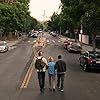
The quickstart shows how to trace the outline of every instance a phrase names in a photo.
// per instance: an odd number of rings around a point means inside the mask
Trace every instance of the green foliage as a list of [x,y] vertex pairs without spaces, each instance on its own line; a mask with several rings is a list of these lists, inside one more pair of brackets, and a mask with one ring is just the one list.
[[36,27],[37,23],[38,23],[36,19],[35,19],[30,16],[30,12],[28,10],[28,6],[29,0],[18,0],[13,4],[6,4],[6,3],[4,4],[0,3],[0,31],[1,31],[5,34],[9,33],[10,32],[15,32],[15,30],[23,32],[27,32],[31,30],[35,27]]
[[83,26],[84,24],[84,29],[86,30],[83,30],[89,34],[94,33],[94,32],[99,33],[100,31],[99,26],[100,28],[100,6],[99,8],[100,4],[100,1],[98,0],[61,0],[62,6],[62,11],[64,15],[69,15],[72,20],[73,25],[75,26],[75,25],[79,27],[82,21]]
[[59,27],[61,27],[63,32],[68,29],[70,29],[73,33],[74,28],[78,28],[80,29],[81,22],[83,25],[84,33],[86,33],[90,35],[94,34],[92,33],[100,34],[100,6],[99,8],[100,4],[100,1],[98,0],[61,0],[62,5],[61,9],[61,13],[59,15],[54,13],[51,18],[51,21],[48,22],[49,28],[53,29],[51,30],[57,30],[55,29],[59,30]]

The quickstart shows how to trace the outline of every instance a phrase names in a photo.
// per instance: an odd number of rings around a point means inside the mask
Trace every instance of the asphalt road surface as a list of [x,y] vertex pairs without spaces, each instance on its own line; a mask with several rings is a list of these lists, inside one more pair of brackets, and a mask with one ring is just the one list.
[[[20,78],[25,69],[27,62],[29,62],[31,54],[32,54],[31,46],[28,41],[23,42],[20,44],[18,44],[18,47],[3,55],[0,55],[0,98],[3,98],[1,100],[100,100],[100,73],[98,72],[91,71],[89,72],[84,72],[80,66],[79,65],[79,54],[73,53],[69,53],[63,48],[63,44],[61,40],[56,37],[52,37],[52,36],[48,34],[44,34],[44,37],[46,37],[48,43],[46,47],[42,49],[43,52],[45,57],[48,59],[49,56],[53,56],[56,62],[57,58],[57,57],[60,53],[62,56],[64,61],[66,62],[67,66],[67,72],[65,78],[64,88],[64,92],[61,92],[56,89],[56,91],[55,92],[49,91],[48,82],[48,74],[46,73],[45,91],[44,92],[43,94],[40,93],[38,84],[37,75],[36,71],[34,70],[33,71],[27,87],[25,88],[17,88],[19,83],[20,83]],[[3,56],[3,60],[2,58]],[[34,68],[34,66],[32,67]]]
[[32,48],[32,43],[34,39],[30,38],[31,39],[25,39],[27,40],[23,41],[20,43],[10,48],[8,52],[2,53],[0,53],[0,100],[14,100],[13,97],[19,89],[22,79],[22,78],[24,74],[31,62]]

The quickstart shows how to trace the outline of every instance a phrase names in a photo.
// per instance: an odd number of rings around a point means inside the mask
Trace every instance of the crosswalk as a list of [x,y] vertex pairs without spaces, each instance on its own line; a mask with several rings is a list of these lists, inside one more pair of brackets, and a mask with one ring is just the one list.
[[[58,43],[56,42],[60,43],[63,42],[61,40],[57,40],[47,39],[46,42],[49,43]],[[28,43],[36,43],[36,40],[32,41],[28,41]]]
[[61,43],[61,41],[59,40],[47,40],[47,43],[53,42],[54,44],[56,42]]
[[[50,39],[50,41],[48,38],[47,42],[48,44],[52,44],[61,43],[63,41],[58,40],[54,40]],[[27,42],[31,44],[36,43],[36,40],[32,41],[29,41]],[[17,46],[12,46],[11,48],[9,45],[9,50],[15,49],[16,47]]]

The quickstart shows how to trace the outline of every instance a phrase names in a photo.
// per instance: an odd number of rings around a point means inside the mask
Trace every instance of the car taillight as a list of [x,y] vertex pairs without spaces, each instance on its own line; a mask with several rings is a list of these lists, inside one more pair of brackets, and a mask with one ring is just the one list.
[[92,64],[93,61],[92,58],[88,58],[87,60],[88,64]]

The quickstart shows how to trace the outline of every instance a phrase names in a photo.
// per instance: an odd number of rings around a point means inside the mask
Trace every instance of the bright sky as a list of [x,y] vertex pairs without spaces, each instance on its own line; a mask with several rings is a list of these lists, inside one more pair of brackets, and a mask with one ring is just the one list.
[[[30,5],[29,3],[30,7],[29,5],[29,11],[31,12],[31,16],[35,18],[40,21],[47,20],[51,15],[52,17],[53,12],[58,11],[58,9],[60,4],[60,0],[30,0]],[[44,11],[45,13],[45,17],[43,17]]]

